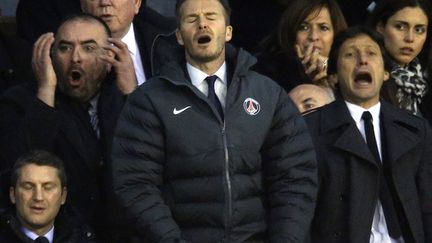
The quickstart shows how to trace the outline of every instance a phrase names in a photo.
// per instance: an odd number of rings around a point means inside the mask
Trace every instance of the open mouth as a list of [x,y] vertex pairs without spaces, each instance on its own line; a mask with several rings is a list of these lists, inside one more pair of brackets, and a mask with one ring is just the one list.
[[73,80],[77,80],[81,78],[81,76],[82,76],[80,72],[76,71],[72,71],[72,74],[71,75]]
[[359,73],[355,76],[354,81],[357,83],[365,83],[367,84],[372,83],[372,78],[370,74],[371,73],[363,72],[361,73]]
[[211,37],[207,35],[203,35],[205,36],[202,36],[198,38],[198,43],[201,44],[205,44],[210,42],[211,41]]
[[77,81],[81,79],[82,75],[79,71],[73,71],[72,70],[71,75],[73,81]]

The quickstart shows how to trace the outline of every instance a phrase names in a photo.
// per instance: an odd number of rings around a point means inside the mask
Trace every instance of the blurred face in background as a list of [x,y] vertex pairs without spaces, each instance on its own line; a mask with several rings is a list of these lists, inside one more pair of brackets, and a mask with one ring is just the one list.
[[333,40],[334,34],[334,30],[328,8],[324,7],[312,12],[302,23],[297,31],[296,38],[296,44],[300,46],[301,51],[304,52],[309,48],[313,48],[313,51],[318,51],[320,55],[328,57]]
[[302,113],[312,110],[327,104],[333,101],[334,99],[330,92],[324,88],[317,85],[309,84],[302,84],[297,86],[288,93],[290,97],[296,105],[299,111]]
[[428,25],[428,18],[423,10],[419,7],[405,7],[397,12],[388,19],[386,24],[379,23],[376,30],[384,36],[385,46],[391,56],[399,65],[404,66],[410,63],[421,51],[426,40]]
[[133,20],[136,14],[138,14],[141,4],[141,0],[80,0],[82,11],[99,17],[104,20],[109,27],[111,31],[114,38],[121,38],[125,36],[128,31]]

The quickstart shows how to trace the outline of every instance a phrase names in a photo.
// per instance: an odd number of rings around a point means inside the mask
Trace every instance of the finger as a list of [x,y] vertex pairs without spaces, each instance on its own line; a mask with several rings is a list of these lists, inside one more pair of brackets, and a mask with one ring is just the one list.
[[118,48],[117,46],[113,45],[106,45],[108,46],[103,46],[103,49],[112,54],[114,58],[115,58],[121,61],[124,60],[125,60],[130,57],[130,54],[128,49],[126,48]]
[[49,35],[51,36],[48,36],[43,44],[42,51],[42,57],[47,59],[48,60],[52,59],[51,58],[51,48],[55,40],[53,36],[54,35]]
[[301,61],[304,57],[304,55],[299,45],[297,43],[295,46],[295,51],[297,55],[297,56]]
[[312,63],[305,71],[305,72],[308,76],[312,76],[310,75],[314,72],[316,72],[317,68],[317,67],[316,63]]
[[327,73],[323,71],[318,73],[317,73],[312,80],[315,82],[319,81],[326,77],[327,77]]
[[108,41],[115,46],[120,49],[124,49],[128,50],[128,48],[127,44],[120,40],[121,39],[112,38],[108,38]]
[[40,58],[42,55],[45,44],[45,43],[47,40],[48,39],[54,35],[51,33],[47,33],[42,35],[41,35],[37,41],[35,42],[33,50],[33,61],[41,60],[40,59]]
[[310,61],[311,56],[313,51],[313,45],[308,45],[310,46],[307,46],[305,53],[304,51],[304,55],[303,64],[305,65],[309,63]]
[[117,63],[120,61],[118,61],[114,58],[115,57],[107,54],[102,54],[104,55],[100,55],[99,58],[103,61],[109,64],[110,64],[115,67],[115,66],[119,64]]

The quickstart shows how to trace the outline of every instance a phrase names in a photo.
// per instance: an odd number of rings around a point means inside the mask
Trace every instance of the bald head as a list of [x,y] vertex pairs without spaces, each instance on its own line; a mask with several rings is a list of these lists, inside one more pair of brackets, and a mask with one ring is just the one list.
[[325,88],[316,85],[310,84],[303,84],[297,86],[289,92],[289,95],[301,113],[317,108],[334,101],[334,97],[331,91]]

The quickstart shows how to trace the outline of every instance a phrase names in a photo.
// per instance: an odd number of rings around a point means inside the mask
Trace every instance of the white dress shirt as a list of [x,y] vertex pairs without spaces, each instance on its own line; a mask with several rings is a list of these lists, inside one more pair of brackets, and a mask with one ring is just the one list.
[[[379,103],[367,109],[351,103],[345,101],[349,111],[366,143],[366,137],[365,133],[364,122],[362,119],[363,112],[368,111],[371,113],[373,121],[372,121],[374,128],[374,132],[379,153],[381,160],[382,158],[380,120],[380,108],[381,104]],[[387,227],[385,217],[382,206],[380,200],[378,200],[375,210],[371,230],[370,243],[404,243],[402,237],[399,239],[394,239],[390,237]]]
[[[225,61],[218,70],[212,75],[216,75],[218,77],[215,82],[214,86],[216,94],[223,108],[225,108],[225,102],[227,91],[227,80],[226,65]],[[187,70],[192,83],[196,87],[206,96],[208,96],[208,85],[204,78],[211,76],[202,71],[188,63],[187,64]]]
[[[35,240],[40,236],[38,235],[24,227],[21,227],[21,231],[28,237],[34,241]],[[49,243],[53,243],[54,230],[54,226],[43,236],[46,237],[48,239]]]
[[141,57],[138,45],[135,37],[133,23],[131,23],[131,25],[127,33],[121,40],[126,44],[127,44],[129,51],[131,57],[134,65],[135,73],[137,79],[138,85],[144,83],[146,79]]

